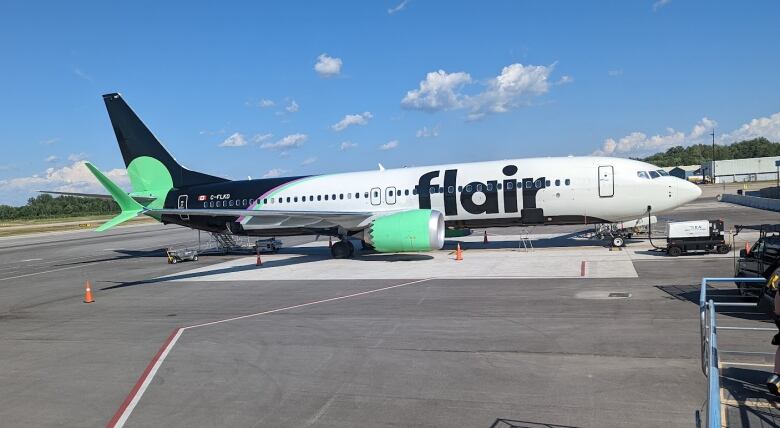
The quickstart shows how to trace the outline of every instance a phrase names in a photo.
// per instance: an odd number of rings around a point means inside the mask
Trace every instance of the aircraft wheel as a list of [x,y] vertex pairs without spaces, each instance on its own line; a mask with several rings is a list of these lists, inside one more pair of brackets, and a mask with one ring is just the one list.
[[612,246],[615,247],[622,247],[626,244],[625,243],[623,238],[618,236],[619,237],[614,237],[612,240]]
[[349,242],[345,241],[338,241],[331,246],[331,251],[333,258],[338,259],[343,259],[350,258],[354,252],[354,248]]

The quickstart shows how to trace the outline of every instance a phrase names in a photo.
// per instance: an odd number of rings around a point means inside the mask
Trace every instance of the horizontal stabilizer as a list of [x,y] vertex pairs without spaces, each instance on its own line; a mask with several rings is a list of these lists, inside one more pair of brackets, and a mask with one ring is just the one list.
[[85,165],[96,178],[108,191],[113,199],[117,202],[121,209],[121,213],[96,229],[96,231],[101,232],[107,230],[135,217],[140,214],[146,211],[145,207],[140,204],[126,193],[89,162],[86,162]]

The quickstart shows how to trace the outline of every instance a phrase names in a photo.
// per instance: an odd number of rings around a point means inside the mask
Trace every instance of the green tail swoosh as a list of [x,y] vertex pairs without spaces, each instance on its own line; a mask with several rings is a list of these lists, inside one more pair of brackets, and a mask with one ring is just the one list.
[[86,161],[85,165],[101,184],[103,185],[120,207],[121,213],[97,228],[96,231],[101,232],[107,230],[135,217],[145,211],[146,208],[133,199],[118,186],[103,174],[100,170],[90,163]]

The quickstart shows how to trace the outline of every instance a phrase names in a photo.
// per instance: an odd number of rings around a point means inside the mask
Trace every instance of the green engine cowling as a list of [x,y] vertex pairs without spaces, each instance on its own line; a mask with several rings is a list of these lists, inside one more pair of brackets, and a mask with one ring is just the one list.
[[428,251],[443,248],[445,230],[443,214],[439,211],[427,209],[417,209],[380,217],[374,220],[369,227],[367,232],[364,236],[365,241],[380,252],[411,252]]

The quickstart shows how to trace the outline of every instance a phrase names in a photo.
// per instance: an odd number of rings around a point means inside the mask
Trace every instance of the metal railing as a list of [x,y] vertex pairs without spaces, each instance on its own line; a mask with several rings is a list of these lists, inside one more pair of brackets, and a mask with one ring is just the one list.
[[[720,364],[717,337],[718,330],[774,331],[776,329],[757,327],[717,326],[716,313],[716,307],[722,306],[739,307],[756,307],[756,302],[716,302],[707,296],[707,285],[711,283],[738,282],[747,283],[766,284],[766,279],[761,277],[757,278],[702,278],[699,301],[700,325],[701,357],[702,371],[708,379],[707,410],[706,426],[712,428],[721,428],[722,424],[721,415],[720,374]],[[739,351],[721,351],[721,353],[739,353]]]

